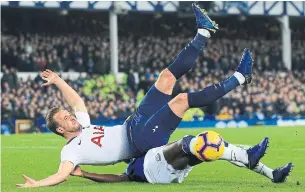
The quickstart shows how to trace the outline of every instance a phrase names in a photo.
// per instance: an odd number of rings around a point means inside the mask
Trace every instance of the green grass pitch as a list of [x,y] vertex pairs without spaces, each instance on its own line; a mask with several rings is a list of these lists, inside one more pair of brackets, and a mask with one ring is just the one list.
[[[41,179],[56,172],[59,164],[61,147],[66,143],[61,137],[50,134],[35,134],[23,135],[1,136],[2,141],[1,172],[1,185],[2,191],[72,191],[96,191],[100,192],[117,191],[121,192],[132,191],[176,191],[191,191],[226,192],[245,191],[249,192],[264,191],[274,191],[278,192],[299,191],[305,192],[305,127],[254,127],[245,129],[216,129],[229,143],[252,145],[258,143],[263,137],[268,136],[270,139],[270,146],[262,160],[266,164],[272,168],[284,165],[288,162],[293,162],[295,166],[291,174],[286,183],[282,184],[274,184],[268,179],[264,177],[246,169],[236,167],[227,162],[221,161],[210,163],[204,163],[194,168],[190,175],[185,180],[182,184],[157,185],[138,183],[122,183],[112,184],[98,183],[80,178],[70,177],[68,181],[57,186],[34,189],[20,189],[15,186],[16,183],[25,183],[21,175],[23,173],[37,180]],[[105,173],[121,173],[125,170],[126,164],[123,163],[112,166],[103,167],[99,166],[83,166],[84,170]],[[197,135],[200,131],[208,129],[178,129],[170,140],[175,140],[180,138],[187,134]]]

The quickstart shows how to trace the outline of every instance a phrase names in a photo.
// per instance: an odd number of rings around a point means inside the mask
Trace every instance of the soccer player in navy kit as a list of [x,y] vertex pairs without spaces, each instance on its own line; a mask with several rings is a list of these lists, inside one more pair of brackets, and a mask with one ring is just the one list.
[[[227,79],[219,83],[207,87],[201,91],[185,93],[181,93],[172,99],[172,95],[173,88],[177,80],[185,74],[191,69],[195,67],[195,62],[197,58],[202,52],[206,44],[211,32],[216,32],[218,29],[218,25],[208,17],[207,13],[198,6],[194,4],[192,6],[195,15],[198,30],[194,39],[184,47],[172,64],[161,72],[156,82],[147,93],[134,114],[126,120],[128,139],[132,149],[133,157],[139,157],[145,155],[147,151],[153,148],[162,146],[168,143],[169,137],[176,129],[180,123],[184,114],[189,108],[202,107],[211,104],[240,85],[249,84],[252,79],[252,63],[253,61],[251,53],[248,49],[244,50],[242,57],[235,73]],[[252,150],[252,153],[256,153],[257,159],[263,155],[265,148],[257,151]],[[252,169],[256,164],[254,160],[253,163],[249,162]]]

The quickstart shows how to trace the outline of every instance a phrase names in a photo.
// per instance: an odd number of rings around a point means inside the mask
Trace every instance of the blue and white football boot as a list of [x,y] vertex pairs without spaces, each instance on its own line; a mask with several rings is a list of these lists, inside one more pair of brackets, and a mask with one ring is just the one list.
[[258,144],[252,147],[247,150],[248,158],[248,168],[252,170],[253,169],[256,167],[260,160],[265,154],[267,148],[268,148],[269,139],[270,138],[266,137]]
[[289,175],[290,172],[292,171],[293,165],[292,163],[289,163],[283,166],[284,167],[277,168],[272,172],[273,176],[273,178],[272,182],[277,183],[281,183],[285,182],[285,181]]
[[201,28],[206,29],[215,33],[219,28],[218,29],[218,24],[214,21],[211,20],[208,15],[206,10],[202,9],[197,5],[193,3],[192,5],[193,11],[195,15],[196,19],[197,28]]
[[252,77],[253,60],[252,55],[249,49],[245,48],[243,52],[243,54],[237,69],[238,72],[242,74],[245,78],[245,82],[242,84],[247,84],[251,83]]

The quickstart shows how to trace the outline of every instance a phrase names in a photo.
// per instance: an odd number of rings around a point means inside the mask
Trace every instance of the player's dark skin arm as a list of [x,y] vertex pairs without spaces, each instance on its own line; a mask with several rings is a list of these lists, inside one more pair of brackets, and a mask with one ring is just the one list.
[[182,139],[179,140],[173,143],[169,144],[166,145],[163,150],[164,156],[166,160],[169,164],[173,166],[173,168],[177,170],[181,170],[185,169],[187,165],[192,166],[198,165],[199,164],[203,162],[195,157],[196,156],[186,154],[182,149]]
[[111,183],[118,182],[127,182],[131,181],[127,175],[125,174],[103,174],[89,173],[82,170],[78,167],[72,172],[71,176],[72,175],[77,176],[92,180],[92,181],[99,182]]
[[[183,150],[182,149],[182,139],[173,143],[167,144],[164,148],[163,150],[164,156],[167,162],[172,165],[174,169],[178,170],[182,170],[186,168],[187,165],[192,166],[198,165],[199,164],[203,162],[198,159],[192,155],[185,154]],[[111,183],[112,182],[128,182],[133,181],[125,174],[121,174],[117,175],[113,174],[103,174],[89,173],[82,170],[78,167],[76,167],[76,169],[70,174],[72,175],[81,177],[92,180],[92,181],[101,182]]]
[[130,181],[129,177],[125,174],[116,175],[114,174],[99,174],[84,172],[83,176],[81,177],[89,179],[96,182],[104,182],[108,183],[115,182],[128,182]]

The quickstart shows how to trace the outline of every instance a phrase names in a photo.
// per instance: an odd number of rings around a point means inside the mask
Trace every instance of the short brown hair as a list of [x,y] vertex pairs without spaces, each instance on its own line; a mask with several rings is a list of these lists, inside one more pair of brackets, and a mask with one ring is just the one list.
[[58,126],[57,122],[55,121],[54,116],[56,113],[60,111],[60,108],[58,107],[55,107],[51,108],[48,112],[48,113],[46,117],[46,125],[50,131],[52,131],[54,133],[63,137],[63,134],[57,132],[56,130]]

